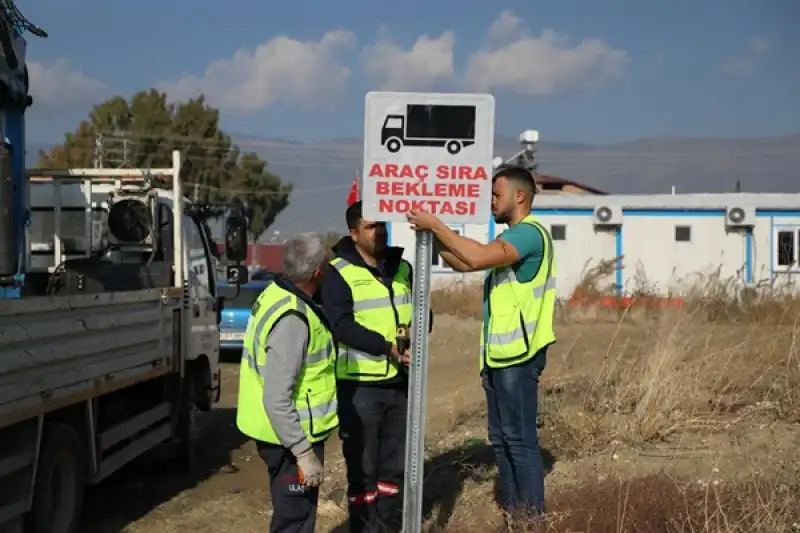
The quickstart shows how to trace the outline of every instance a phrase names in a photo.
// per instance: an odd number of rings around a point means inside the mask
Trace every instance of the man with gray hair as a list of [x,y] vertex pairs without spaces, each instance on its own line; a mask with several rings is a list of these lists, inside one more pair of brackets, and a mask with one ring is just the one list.
[[269,274],[264,278],[268,284],[253,306],[245,336],[240,371],[237,425],[241,432],[255,440],[258,451],[268,468],[273,509],[270,533],[313,533],[316,521],[319,486],[324,480],[324,443],[338,426],[335,366],[337,351],[328,320],[312,298],[320,286],[331,255],[321,234],[305,233],[289,239],[283,246],[283,275]]

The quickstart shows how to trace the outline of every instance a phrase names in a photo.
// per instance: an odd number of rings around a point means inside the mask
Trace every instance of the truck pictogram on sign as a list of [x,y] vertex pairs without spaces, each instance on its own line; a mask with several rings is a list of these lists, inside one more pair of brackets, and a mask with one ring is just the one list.
[[386,116],[381,131],[381,144],[392,154],[398,153],[404,146],[445,148],[451,155],[458,154],[464,148],[475,144],[476,107],[472,105],[449,105],[437,104],[431,105],[407,104],[405,114],[390,114]]

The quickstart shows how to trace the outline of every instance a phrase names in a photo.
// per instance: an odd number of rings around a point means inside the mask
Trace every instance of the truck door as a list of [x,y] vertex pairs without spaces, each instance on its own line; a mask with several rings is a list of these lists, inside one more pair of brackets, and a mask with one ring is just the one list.
[[215,275],[209,245],[201,224],[196,218],[187,216],[183,219],[186,235],[188,267],[187,272],[189,284],[191,332],[191,353],[187,354],[187,359],[193,359],[203,355],[208,359],[212,377],[216,374],[219,353]]

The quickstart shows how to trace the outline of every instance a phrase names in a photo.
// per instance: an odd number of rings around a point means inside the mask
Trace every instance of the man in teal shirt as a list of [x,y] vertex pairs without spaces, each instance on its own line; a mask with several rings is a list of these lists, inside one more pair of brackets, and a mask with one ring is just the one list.
[[[535,356],[520,363],[502,368],[491,368],[485,365],[481,373],[487,400],[488,434],[497,459],[504,511],[514,514],[540,514],[544,512],[544,471],[537,433],[538,391],[539,377],[546,366],[546,345]],[[492,198],[492,212],[496,223],[509,225],[494,241],[484,244],[459,235],[433,215],[422,212],[412,212],[407,216],[414,230],[430,230],[442,245],[441,258],[456,271],[469,272],[511,266],[519,282],[532,282],[542,267],[548,264],[545,260],[545,241],[552,244],[551,238],[540,224],[521,223],[530,213],[536,189],[534,178],[527,169],[520,167],[504,167],[493,177]],[[484,285],[483,313],[484,317],[484,338],[488,340],[490,279],[487,275]]]

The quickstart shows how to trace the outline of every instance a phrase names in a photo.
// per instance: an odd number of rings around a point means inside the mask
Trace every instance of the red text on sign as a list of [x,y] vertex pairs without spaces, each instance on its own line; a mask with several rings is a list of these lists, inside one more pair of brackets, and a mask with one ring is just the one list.
[[397,200],[389,199],[380,199],[378,205],[378,209],[380,213],[395,213],[404,214],[410,211],[424,211],[436,215],[476,215],[476,202],[464,200],[409,200],[401,199]]
[[[430,174],[430,168],[426,165],[414,165],[406,164],[402,165],[392,164],[372,164],[368,177],[387,178],[409,178],[413,179],[424,180],[428,178]],[[488,175],[483,166],[438,165],[434,170],[435,176],[439,179],[468,180],[489,180]]]
[[436,197],[445,198],[449,197],[470,198],[480,198],[480,185],[475,183],[433,183],[407,182],[396,182],[378,181],[376,184],[376,193],[380,196],[393,196]]

